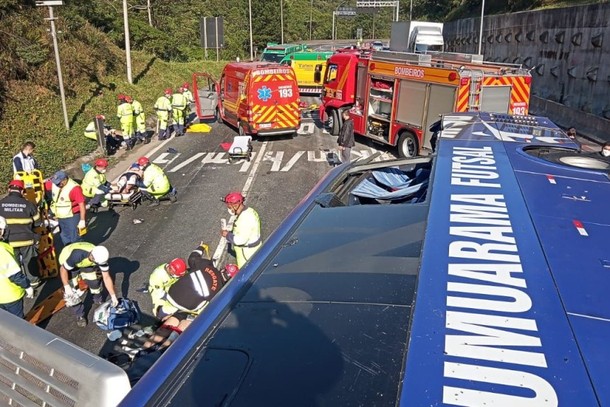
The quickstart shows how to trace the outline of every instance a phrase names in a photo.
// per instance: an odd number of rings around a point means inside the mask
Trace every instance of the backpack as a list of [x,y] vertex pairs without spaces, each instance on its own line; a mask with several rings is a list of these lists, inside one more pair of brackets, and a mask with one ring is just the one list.
[[107,301],[94,311],[94,320],[97,326],[103,330],[113,330],[127,327],[137,323],[140,321],[140,311],[137,303],[127,298],[121,298],[117,307],[112,307],[111,300]]

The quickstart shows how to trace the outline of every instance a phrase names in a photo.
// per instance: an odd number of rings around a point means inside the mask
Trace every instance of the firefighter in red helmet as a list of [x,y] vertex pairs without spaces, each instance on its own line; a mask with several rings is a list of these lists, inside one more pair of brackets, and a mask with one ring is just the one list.
[[246,262],[262,245],[260,219],[258,213],[252,208],[245,205],[245,197],[239,192],[231,192],[224,197],[223,201],[226,205],[229,213],[234,219],[229,226],[222,228],[221,235],[226,238],[231,245],[235,253],[237,266],[241,269]]
[[185,261],[180,258],[175,258],[169,262],[159,265],[151,274],[149,280],[148,291],[151,295],[153,307],[153,313],[158,319],[163,319],[175,312],[174,308],[167,300],[167,292],[171,286],[181,277],[185,275],[187,271],[187,266]]

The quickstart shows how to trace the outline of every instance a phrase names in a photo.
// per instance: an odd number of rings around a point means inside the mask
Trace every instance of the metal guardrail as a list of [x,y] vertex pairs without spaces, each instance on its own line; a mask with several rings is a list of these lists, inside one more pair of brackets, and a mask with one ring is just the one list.
[[3,328],[0,332],[0,404],[15,406],[64,406],[68,407],[89,406],[116,406],[131,389],[128,377],[122,369],[99,357],[90,353],[63,339],[7,312],[0,311],[0,324]]

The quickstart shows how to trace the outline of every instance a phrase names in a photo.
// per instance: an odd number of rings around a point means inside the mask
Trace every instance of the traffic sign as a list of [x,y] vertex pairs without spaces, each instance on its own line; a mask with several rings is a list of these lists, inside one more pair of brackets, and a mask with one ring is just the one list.
[[45,0],[41,1],[36,1],[36,6],[62,6],[63,4],[63,0]]
[[335,12],[336,17],[337,16],[355,16],[357,15],[357,11],[355,8],[351,7],[339,7]]

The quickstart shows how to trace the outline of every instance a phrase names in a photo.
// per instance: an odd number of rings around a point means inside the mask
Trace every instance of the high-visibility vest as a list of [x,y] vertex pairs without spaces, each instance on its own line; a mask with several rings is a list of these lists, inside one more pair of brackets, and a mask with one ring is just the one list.
[[194,102],[193,95],[191,91],[187,89],[186,88],[183,92],[184,97],[185,96],[187,103],[192,103]]
[[84,136],[87,138],[98,141],[97,140],[97,134],[94,121],[91,121],[87,126],[84,132]]
[[156,165],[151,163],[145,169],[143,173],[143,183],[148,191],[154,193],[155,195],[162,194],[169,192],[170,187],[170,183],[168,178],[164,172],[160,167]]
[[261,244],[260,225],[260,219],[258,214],[252,207],[246,207],[239,215],[235,221],[233,227],[232,232],[234,236],[234,242],[236,247],[254,247]]
[[83,192],[84,196],[91,198],[98,194],[98,186],[106,184],[106,175],[98,172],[94,167],[86,173],[81,185]]
[[133,108],[133,115],[135,116],[137,124],[138,123],[145,123],[145,114],[142,106],[140,102],[136,100],[133,100],[132,104]]
[[[76,250],[81,250],[87,253],[91,252],[95,246],[94,244],[87,242],[75,242],[77,243],[72,243],[65,247],[61,252],[59,256],[59,264],[63,265],[66,261],[72,254]],[[97,265],[96,263],[90,260],[88,256],[73,266],[79,269],[84,268],[93,267]]]
[[72,211],[73,206],[69,196],[73,188],[77,187],[79,185],[73,180],[69,178],[66,184],[63,188],[57,187],[54,183],[52,186],[52,199],[51,208],[56,217],[61,219],[66,218],[71,218],[74,214],[73,209]]
[[133,118],[133,106],[129,103],[125,102],[118,105],[117,110],[117,116],[123,123],[123,121],[132,120]]
[[185,97],[182,93],[175,93],[174,95],[173,93],[171,104],[173,109],[180,110],[184,110],[187,104],[187,101]]
[[170,99],[166,96],[162,96],[157,99],[157,100],[154,106],[154,108],[157,112],[158,117],[159,116],[168,117],[169,113],[172,111],[172,107]]
[[0,304],[6,304],[14,302],[24,297],[25,289],[13,283],[9,278],[14,275],[22,272],[20,266],[15,257],[13,248],[5,242],[0,242]]
[[154,269],[149,278],[149,285],[148,289],[153,303],[153,313],[155,313],[158,307],[170,304],[166,298],[169,287],[179,279],[172,276],[166,271],[167,262]]

